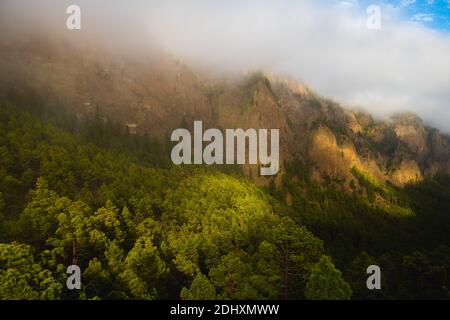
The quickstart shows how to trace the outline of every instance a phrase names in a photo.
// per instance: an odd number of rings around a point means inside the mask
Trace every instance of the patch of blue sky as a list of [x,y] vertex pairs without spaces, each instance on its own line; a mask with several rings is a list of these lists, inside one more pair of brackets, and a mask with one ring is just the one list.
[[[409,0],[410,4],[402,8],[400,13],[403,18],[415,22],[423,24],[424,26],[439,30],[450,31],[450,0],[417,0],[415,1]],[[404,2],[408,0],[403,0]]]
[[393,15],[402,20],[422,25],[425,27],[445,32],[450,32],[450,0],[379,0],[337,0],[338,3],[346,5],[350,7],[356,7],[364,12],[369,5],[379,5],[382,9],[382,11],[388,12],[389,16]]

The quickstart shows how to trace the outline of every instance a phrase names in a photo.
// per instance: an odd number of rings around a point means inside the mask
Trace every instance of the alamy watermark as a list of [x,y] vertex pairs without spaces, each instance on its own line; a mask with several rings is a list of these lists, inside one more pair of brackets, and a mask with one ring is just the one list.
[[380,30],[381,28],[381,10],[380,6],[376,5],[370,5],[369,7],[368,5],[366,12],[368,16],[366,23],[367,28],[371,30]]
[[381,270],[379,266],[376,265],[372,265],[367,268],[366,273],[370,275],[366,281],[366,285],[369,290],[381,290]]
[[69,16],[66,21],[66,25],[67,29],[72,30],[81,30],[81,8],[77,5],[69,5],[71,6],[67,7],[66,12]]
[[66,273],[69,274],[69,275],[66,282],[66,287],[70,290],[80,290],[81,288],[81,270],[79,266],[75,265],[70,265],[67,269]]
[[[194,121],[194,131],[193,140],[189,130],[185,129],[177,129],[171,134],[171,142],[180,142],[172,148],[171,156],[172,162],[177,165],[184,164],[208,165],[219,164],[240,164],[261,165],[260,172],[261,176],[269,176],[276,175],[279,170],[279,129],[270,129],[270,155],[268,146],[269,133],[269,129],[248,129],[244,131],[243,129],[226,129],[224,134],[218,129],[209,129],[203,132],[203,126],[202,121]],[[204,142],[210,142],[204,149]]]

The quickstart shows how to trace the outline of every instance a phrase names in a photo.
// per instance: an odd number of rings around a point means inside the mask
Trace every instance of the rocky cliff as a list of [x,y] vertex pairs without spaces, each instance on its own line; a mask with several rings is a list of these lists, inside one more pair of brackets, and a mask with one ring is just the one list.
[[[412,114],[401,114],[384,121],[374,119],[367,113],[342,107],[339,103],[321,97],[306,86],[291,79],[255,72],[234,79],[213,77],[192,69],[164,52],[156,50],[147,56],[133,57],[115,54],[85,45],[77,46],[36,37],[11,40],[0,43],[0,90],[3,102],[10,100],[16,103],[52,105],[56,108],[66,106],[80,117],[100,113],[105,121],[115,121],[123,124],[134,123],[138,134],[147,133],[159,139],[168,141],[168,134],[183,123],[190,127],[194,120],[202,120],[205,127],[232,128],[280,128],[281,175],[276,182],[282,178],[284,164],[290,161],[299,161],[306,165],[312,177],[318,181],[331,177],[346,189],[356,180],[352,172],[355,167],[382,182],[390,182],[399,186],[418,181],[438,173],[450,173],[450,143],[448,138],[437,130],[426,126],[418,117]],[[256,177],[256,169],[249,166],[244,170],[262,184],[268,184],[268,179]]]

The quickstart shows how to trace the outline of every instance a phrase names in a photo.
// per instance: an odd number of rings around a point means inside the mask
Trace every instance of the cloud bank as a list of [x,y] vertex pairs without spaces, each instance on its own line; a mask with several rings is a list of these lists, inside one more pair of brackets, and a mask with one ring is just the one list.
[[[301,1],[281,0],[273,1],[251,0],[247,1],[227,0],[208,1],[204,0],[138,1],[101,0],[79,1],[67,1],[68,4],[79,3],[86,18],[83,25],[83,32],[100,27],[113,39],[135,37],[141,42],[155,42],[166,50],[188,62],[201,64],[210,68],[230,72],[253,69],[261,69],[268,72],[285,74],[302,81],[320,94],[337,100],[346,105],[361,107],[378,116],[384,116],[403,111],[412,111],[418,114],[430,124],[450,133],[450,34],[428,29],[410,21],[403,21],[394,14],[391,5],[382,7],[382,30],[369,30],[366,26],[367,15],[364,8],[355,1]],[[34,2],[50,6],[57,1],[47,1]],[[40,17],[35,11],[36,19],[53,20],[46,16]],[[58,1],[58,6],[62,7],[67,3]],[[53,5],[52,15],[56,13]]]

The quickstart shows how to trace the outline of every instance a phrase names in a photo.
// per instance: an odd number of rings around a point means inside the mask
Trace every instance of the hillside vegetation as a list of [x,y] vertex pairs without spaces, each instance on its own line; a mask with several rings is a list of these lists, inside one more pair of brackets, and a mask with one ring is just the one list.
[[[2,105],[0,113],[1,160],[0,165],[0,231],[0,299],[152,299],[181,298],[185,299],[370,298],[448,298],[448,283],[449,259],[448,234],[450,205],[449,178],[443,177],[399,189],[393,186],[380,186],[355,171],[356,177],[365,181],[351,194],[340,190],[332,183],[320,185],[307,178],[306,170],[294,165],[288,169],[280,189],[258,187],[241,173],[222,173],[213,168],[181,167],[157,169],[135,158],[138,143],[128,150],[121,144],[107,148],[92,143],[97,137],[82,133],[71,133],[55,126],[49,118],[38,118],[26,110],[13,106]],[[365,269],[368,264],[379,264],[383,271],[383,290],[378,294],[365,289]],[[70,291],[65,288],[66,266],[78,264],[82,270],[82,291]],[[366,196],[379,193],[390,201],[378,204]],[[121,139],[138,140],[142,138],[124,135]],[[330,296],[320,296],[320,292],[336,292]],[[409,214],[399,213],[397,208],[404,208]],[[291,178],[303,174],[303,179]],[[287,193],[291,200],[286,202]]]
[[[215,76],[190,68],[166,53],[155,50],[151,55],[128,56],[115,54],[88,43],[81,45],[35,35],[5,38],[0,44],[0,299],[377,299],[449,299],[450,280],[450,138],[411,113],[399,114],[385,120],[375,119],[365,112],[348,109],[294,80],[254,72],[232,78]],[[170,157],[170,133],[177,128],[191,129],[195,120],[203,121],[204,128],[280,129],[280,173],[275,177],[260,177],[258,165],[190,166],[173,166]],[[66,288],[66,268],[73,263],[81,267],[83,289],[71,291]],[[370,291],[366,286],[368,265],[379,265],[382,272],[382,290]]]

